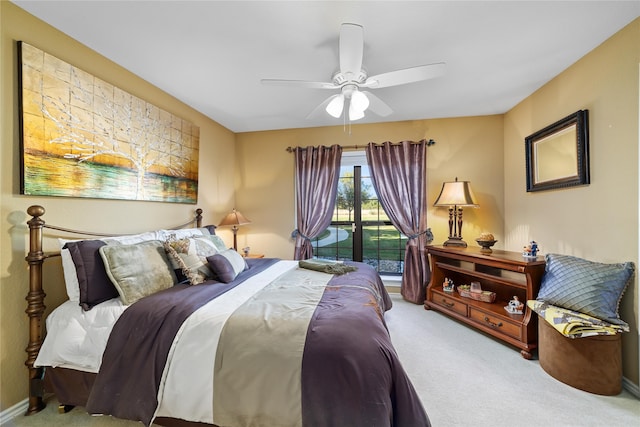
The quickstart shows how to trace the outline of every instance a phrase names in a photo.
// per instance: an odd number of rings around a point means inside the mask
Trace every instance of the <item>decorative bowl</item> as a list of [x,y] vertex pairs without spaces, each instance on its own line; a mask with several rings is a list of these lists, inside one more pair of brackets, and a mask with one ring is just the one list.
[[498,241],[496,240],[484,240],[476,239],[476,241],[481,248],[481,252],[484,253],[491,253],[492,251],[491,247]]

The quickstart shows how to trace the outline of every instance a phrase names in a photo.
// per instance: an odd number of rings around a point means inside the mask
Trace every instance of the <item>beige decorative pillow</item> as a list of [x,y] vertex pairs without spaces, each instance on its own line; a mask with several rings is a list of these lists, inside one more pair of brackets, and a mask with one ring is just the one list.
[[193,236],[181,239],[177,239],[173,236],[169,236],[164,245],[165,250],[168,255],[172,265],[180,282],[187,281],[192,285],[198,284],[212,277],[212,272],[208,266],[207,257],[211,256],[218,253],[216,243],[207,236]]
[[165,252],[161,241],[149,241],[130,245],[110,245],[102,246],[99,251],[104,263],[107,274],[118,291],[123,304],[129,305],[144,297],[173,286],[176,282],[176,277]]

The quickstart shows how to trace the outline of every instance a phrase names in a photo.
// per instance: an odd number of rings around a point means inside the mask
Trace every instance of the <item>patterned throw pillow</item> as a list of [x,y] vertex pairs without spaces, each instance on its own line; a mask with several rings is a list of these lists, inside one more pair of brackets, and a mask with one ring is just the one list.
[[590,315],[613,324],[622,325],[628,325],[619,318],[618,311],[620,300],[636,268],[632,262],[617,264],[606,264],[594,262],[572,256],[553,254],[547,254],[545,272],[543,276],[537,300],[544,301],[550,304]]
[[178,282],[187,282],[193,285],[199,284],[212,277],[212,272],[208,266],[207,257],[218,253],[219,251],[214,241],[208,236],[193,236],[177,240],[174,236],[170,236],[164,243],[164,248],[167,253],[178,278]]

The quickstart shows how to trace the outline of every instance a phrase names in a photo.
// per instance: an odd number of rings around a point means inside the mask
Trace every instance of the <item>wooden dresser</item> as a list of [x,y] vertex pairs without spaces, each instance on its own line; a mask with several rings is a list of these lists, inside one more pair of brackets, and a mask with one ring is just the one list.
[[[430,259],[432,274],[427,290],[427,295],[424,305],[426,309],[433,309],[444,313],[510,344],[520,349],[523,357],[529,360],[532,356],[531,351],[537,347],[537,317],[526,305],[527,300],[536,298],[545,268],[545,260],[541,257],[531,260],[523,257],[521,253],[498,250],[488,254],[482,253],[480,248],[470,247],[464,248],[436,246],[427,246],[426,251]],[[463,297],[457,292],[457,286],[470,284],[472,282],[480,282],[482,290],[496,292],[496,300],[491,303]],[[511,314],[504,308],[515,295],[525,306],[522,314]],[[447,293],[443,289],[443,283],[446,278],[453,280],[456,291]]]

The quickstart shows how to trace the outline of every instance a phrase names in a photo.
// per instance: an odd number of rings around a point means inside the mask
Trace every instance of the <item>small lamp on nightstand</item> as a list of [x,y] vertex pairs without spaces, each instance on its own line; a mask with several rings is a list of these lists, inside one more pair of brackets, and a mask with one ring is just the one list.
[[232,212],[223,218],[219,225],[220,226],[232,226],[233,236],[233,247],[237,252],[237,236],[238,226],[248,224],[252,222],[234,208]]
[[467,247],[467,243],[463,241],[461,233],[463,221],[462,220],[462,206],[467,206],[478,207],[475,197],[471,189],[470,182],[466,181],[458,181],[457,176],[454,182],[444,182],[441,192],[434,204],[437,207],[449,207],[449,239],[442,245],[447,246]]

